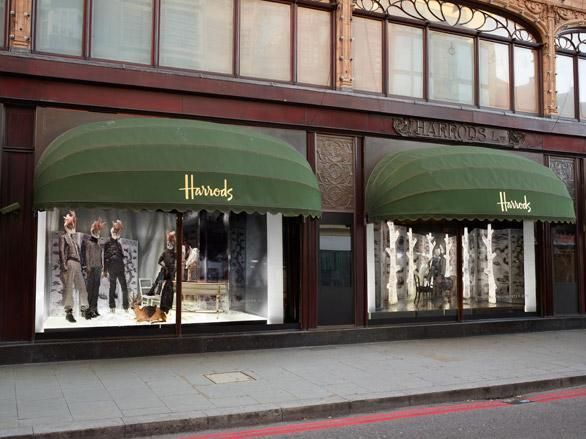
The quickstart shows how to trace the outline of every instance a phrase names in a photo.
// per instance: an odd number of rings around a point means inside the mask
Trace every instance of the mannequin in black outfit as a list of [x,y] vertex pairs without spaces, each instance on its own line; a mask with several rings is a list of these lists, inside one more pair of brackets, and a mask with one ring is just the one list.
[[129,308],[128,291],[125,274],[124,257],[122,246],[119,241],[123,227],[121,220],[115,220],[111,229],[111,238],[104,246],[104,272],[109,278],[110,283],[109,296],[109,304],[111,312],[115,312],[116,304],[115,300],[117,296],[116,293],[117,281],[119,282],[122,290],[123,298],[123,307],[126,312]]

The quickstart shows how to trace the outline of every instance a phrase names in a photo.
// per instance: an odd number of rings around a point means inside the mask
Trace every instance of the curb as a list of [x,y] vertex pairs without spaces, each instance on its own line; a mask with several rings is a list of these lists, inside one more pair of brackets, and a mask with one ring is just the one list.
[[5,439],[21,439],[25,438],[44,439],[94,439],[106,437],[131,437],[175,434],[188,432],[297,421],[308,419],[343,416],[421,405],[458,402],[469,400],[501,399],[539,391],[586,385],[586,375],[576,376],[461,389],[387,397],[278,408],[220,415],[160,420],[151,422],[128,424],[118,423],[114,425],[89,428],[51,431],[49,426],[46,431],[29,434],[20,434],[2,437]]

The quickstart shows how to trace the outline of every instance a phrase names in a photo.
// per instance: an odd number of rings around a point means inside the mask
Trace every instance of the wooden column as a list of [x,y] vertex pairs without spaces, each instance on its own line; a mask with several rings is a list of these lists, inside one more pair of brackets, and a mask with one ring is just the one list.
[[0,110],[0,117],[5,116],[5,141],[1,149],[0,194],[0,208],[19,202],[20,208],[12,212],[0,215],[0,305],[0,341],[17,341],[32,340],[34,332],[34,317],[36,266],[36,222],[33,212],[34,142],[35,111],[33,107],[6,106],[4,116]]
[[[318,237],[319,221],[312,218],[304,218],[302,222],[301,233],[301,262],[300,266],[301,278],[300,311],[300,321],[302,329],[308,329],[317,327],[317,306],[318,284]],[[307,158],[308,162],[314,171],[316,170],[316,136],[315,132],[307,132]]]
[[10,49],[30,51],[32,48],[32,0],[11,0],[9,3],[9,45]]
[[340,0],[337,7],[336,15],[336,89],[352,89],[352,0]]

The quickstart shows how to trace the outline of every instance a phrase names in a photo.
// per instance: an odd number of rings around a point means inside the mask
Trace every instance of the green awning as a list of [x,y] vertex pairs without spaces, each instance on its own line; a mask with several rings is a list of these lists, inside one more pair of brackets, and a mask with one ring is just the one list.
[[375,167],[368,181],[366,191],[366,210],[369,221],[398,220],[535,220],[557,222],[575,222],[575,215],[573,202],[564,183],[548,168],[522,156],[508,152],[477,147],[444,147],[407,150],[386,156]]
[[211,210],[256,213],[280,213],[290,216],[319,216],[321,212],[321,197],[316,177],[305,158],[283,141],[247,129],[205,122],[155,118],[130,118],[121,120],[85,124],[68,131],[57,138],[48,146],[37,164],[35,179],[35,208],[40,209],[59,207],[108,207],[170,211]]

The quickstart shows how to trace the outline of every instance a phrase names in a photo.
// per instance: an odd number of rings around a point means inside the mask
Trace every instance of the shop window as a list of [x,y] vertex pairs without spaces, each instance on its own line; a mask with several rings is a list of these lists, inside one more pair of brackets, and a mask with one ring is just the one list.
[[280,215],[240,214],[216,212],[190,212],[183,215],[182,260],[177,259],[176,215],[159,212],[80,208],[75,210],[57,209],[39,213],[37,297],[36,331],[43,332],[69,329],[176,324],[177,286],[176,276],[178,264],[182,267],[182,305],[181,320],[182,324],[249,322],[279,324],[285,321],[284,284],[283,228]]
[[231,73],[233,62],[233,0],[216,0],[212,2],[201,0],[161,0],[159,64],[164,66],[223,73]]
[[82,43],[84,12],[84,0],[38,0],[37,4],[36,19],[36,29],[35,48],[37,51],[54,53],[76,56],[82,56]]
[[99,0],[92,2],[92,23],[91,46],[91,56],[95,58],[145,64],[151,64],[151,53],[153,30],[153,7],[152,0]]
[[586,117],[586,31],[579,29],[571,29],[563,32],[556,37],[556,82],[557,102],[558,112],[561,117],[584,120]]
[[244,76],[287,81],[291,81],[291,22],[290,17],[291,9],[290,5],[257,0],[243,0],[241,5],[240,56],[240,73]]
[[331,84],[331,52],[332,48],[331,41],[331,12],[299,7],[297,11],[298,27],[298,52],[297,56],[298,74],[297,80],[301,83],[313,84],[327,86]]
[[[535,311],[535,272],[533,244],[533,223],[470,223],[466,225],[403,225],[390,222],[373,224],[373,254],[371,260],[374,265],[374,291],[369,300],[370,317],[374,319],[412,317],[455,317],[458,309],[458,282],[462,283],[463,315]],[[461,252],[462,262],[461,277],[457,261],[457,252]],[[462,233],[462,248],[458,249],[457,232]]]
[[[396,96],[404,96],[529,113],[539,113],[538,54],[538,42],[528,29],[522,24],[495,13],[452,2],[438,2],[431,0],[382,1],[356,0],[354,8],[353,31],[353,69],[355,90],[384,93]],[[385,42],[380,24],[385,24],[387,37]],[[387,78],[387,90],[383,90],[381,78]],[[512,69],[515,74],[514,84],[509,75]],[[383,66],[380,60],[387,58],[388,62]]]

